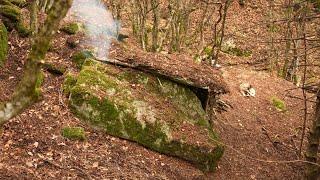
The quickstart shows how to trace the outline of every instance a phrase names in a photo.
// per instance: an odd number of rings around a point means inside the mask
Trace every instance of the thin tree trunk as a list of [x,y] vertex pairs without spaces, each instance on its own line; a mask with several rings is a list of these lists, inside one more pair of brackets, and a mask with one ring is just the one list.
[[292,14],[291,0],[289,0],[288,3],[288,8],[286,14],[286,18],[288,19],[286,25],[286,29],[285,34],[286,42],[285,57],[284,64],[282,68],[281,76],[285,79],[289,78],[287,76],[288,72],[287,74],[289,63],[289,57],[291,45],[291,43],[290,39],[292,39],[292,29],[291,25],[292,17],[291,18]]
[[4,123],[21,112],[24,109],[35,102],[39,97],[40,93],[39,88],[41,84],[41,62],[45,57],[45,55],[48,50],[50,42],[55,32],[58,28],[60,22],[65,16],[72,3],[72,0],[58,0],[54,2],[52,11],[49,13],[44,25],[40,30],[39,34],[35,38],[33,42],[32,48],[30,53],[25,67],[25,71],[22,79],[15,90],[12,99],[8,102],[0,104],[0,124]]
[[35,0],[31,3],[30,8],[30,29],[33,36],[38,33],[38,20],[39,4],[39,0]]
[[159,1],[157,0],[152,0],[151,2],[151,6],[153,13],[153,22],[152,39],[152,51],[156,52],[158,50],[158,46],[159,40],[158,42],[159,36]]
[[[307,161],[314,163],[317,163],[318,152],[319,148],[320,136],[320,85],[317,94],[317,99],[315,115],[308,140],[308,142],[306,154],[305,156]],[[308,164],[307,166],[306,179],[311,180],[317,179],[320,178],[320,168],[314,164]]]
[[219,30],[221,33],[220,39],[218,41],[218,46],[215,48],[217,48],[214,55],[214,61],[212,65],[217,65],[219,58],[219,53],[220,53],[223,41],[224,40],[225,28],[226,21],[228,9],[231,3],[231,0],[227,0],[224,5],[223,14],[221,18],[222,18],[221,21],[222,19],[221,25],[221,29]]

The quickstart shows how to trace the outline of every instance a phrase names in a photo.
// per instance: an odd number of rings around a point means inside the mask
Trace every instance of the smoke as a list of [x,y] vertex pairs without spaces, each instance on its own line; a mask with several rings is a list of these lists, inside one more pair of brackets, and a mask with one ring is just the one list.
[[87,36],[84,44],[94,48],[94,52],[97,58],[102,60],[107,58],[112,38],[117,38],[118,30],[120,25],[118,21],[114,20],[112,15],[107,9],[103,3],[99,0],[74,0],[71,9],[72,16],[78,21],[84,24],[86,30]]

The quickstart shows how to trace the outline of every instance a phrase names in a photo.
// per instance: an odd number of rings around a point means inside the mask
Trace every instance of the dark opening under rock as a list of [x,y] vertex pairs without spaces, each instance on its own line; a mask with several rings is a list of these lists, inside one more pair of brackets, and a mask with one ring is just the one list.
[[66,71],[67,68],[65,67],[67,66],[54,64],[49,62],[48,62],[46,63],[45,63],[42,65],[44,69],[52,74],[57,75],[63,75]]
[[162,153],[178,157],[188,161],[205,171],[214,171],[217,162],[223,154],[223,147],[217,143],[218,138],[216,134],[209,125],[208,118],[201,105],[201,103],[193,91],[185,87],[166,79],[130,69],[125,69],[110,65],[106,65],[92,61],[84,64],[80,73],[76,78],[77,80],[70,89],[70,105],[72,109],[78,116],[92,125],[103,130],[108,134],[136,142],[146,147]]
[[81,42],[77,39],[72,37],[69,37],[66,42],[66,43],[68,46],[68,47],[72,48],[76,48],[80,43]]

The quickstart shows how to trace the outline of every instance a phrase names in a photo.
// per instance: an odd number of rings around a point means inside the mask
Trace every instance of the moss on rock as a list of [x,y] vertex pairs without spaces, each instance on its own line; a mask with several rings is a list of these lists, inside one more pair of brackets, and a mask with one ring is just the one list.
[[71,87],[72,89],[73,85],[74,87],[77,81],[77,79],[76,75],[72,74],[73,73],[68,73],[65,77],[62,89],[63,89],[63,93],[66,95],[69,95],[70,93]]
[[3,16],[10,19],[10,20],[15,21],[15,22],[20,20],[21,12],[19,8],[13,5],[1,5],[0,8],[1,11],[0,11]]
[[10,5],[10,6],[14,5],[19,7],[23,7],[27,4],[26,0],[1,0],[0,3],[0,5]]
[[82,25],[80,23],[72,22],[73,23],[69,23],[65,25],[61,28],[61,32],[62,31],[66,33],[71,35],[76,34],[82,29],[81,27]]
[[223,52],[224,52],[231,55],[241,57],[250,57],[252,55],[252,51],[248,50],[244,50],[237,47],[230,47],[228,48],[223,50]]
[[10,3],[11,4],[0,5],[0,15],[4,16],[3,21],[8,30],[16,29],[20,36],[25,37],[26,37],[31,34],[30,33],[30,32],[25,26],[22,19],[22,14],[20,8]]
[[66,127],[62,128],[61,132],[62,136],[68,139],[73,140],[85,140],[86,138],[84,129],[81,127]]
[[15,5],[20,7],[24,7],[27,3],[27,1],[25,0],[9,0],[11,3]]
[[70,106],[75,114],[92,125],[101,129],[109,134],[136,142],[146,147],[156,151],[181,158],[191,162],[204,171],[214,171],[217,162],[223,154],[223,147],[216,143],[218,138],[214,131],[210,128],[206,114],[202,108],[201,103],[193,92],[187,88],[179,85],[168,80],[132,70],[128,70],[124,71],[114,66],[97,63],[91,60],[90,63],[84,64],[75,84],[66,82],[66,86],[75,85],[70,90]]
[[92,58],[94,57],[92,52],[88,50],[83,50],[79,52],[78,52],[74,54],[73,54],[71,58],[74,63],[76,64],[79,69],[81,69],[82,66],[86,59]]
[[2,67],[5,63],[7,58],[8,48],[8,34],[6,28],[2,22],[0,20],[0,67]]

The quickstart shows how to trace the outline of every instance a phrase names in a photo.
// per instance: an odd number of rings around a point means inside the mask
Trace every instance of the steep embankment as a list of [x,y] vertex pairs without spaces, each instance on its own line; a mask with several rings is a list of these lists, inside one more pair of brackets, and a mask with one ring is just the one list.
[[[54,76],[46,72],[46,79],[43,86],[43,99],[20,115],[13,119],[3,127],[0,140],[0,167],[0,177],[49,178],[65,177],[82,178],[90,177],[95,178],[146,178],[151,177],[161,179],[171,178],[181,179],[220,177],[228,179],[257,178],[297,178],[301,174],[296,166],[273,163],[272,164],[251,160],[242,156],[228,148],[220,163],[216,174],[204,174],[189,163],[148,150],[131,142],[106,135],[87,126],[75,117],[70,111],[67,105],[67,98],[63,94],[61,88],[64,77]],[[229,111],[219,115],[215,125],[220,132],[220,136],[226,144],[247,155],[257,158],[272,160],[290,160],[295,158],[291,136],[297,144],[296,132],[300,126],[301,104],[296,99],[284,98],[284,90],[294,88],[290,83],[284,81],[260,72],[250,71],[249,68],[234,67],[223,69],[225,79],[230,88],[231,93],[223,98],[233,106]],[[14,32],[10,37],[11,44],[9,54],[9,60],[5,67],[0,70],[1,100],[7,99],[20,76],[25,59],[25,54],[20,49],[27,49],[28,45],[24,40],[18,39]],[[65,46],[66,35],[61,33],[55,38],[54,48],[48,55],[48,59],[60,65],[67,65],[71,71],[74,66],[69,58],[72,51]],[[61,129],[66,126],[79,126],[84,127],[88,141],[81,142],[65,140],[61,135]],[[242,97],[238,89],[240,82],[250,82],[257,91],[257,96],[253,98]],[[283,113],[276,110],[270,102],[271,96],[276,96],[285,100],[288,111]],[[280,142],[273,145],[267,136]],[[267,129],[268,135],[266,133],[262,128]],[[294,94],[300,93],[295,89]]]
[[[29,179],[41,178],[46,179],[68,178],[123,179],[146,179],[150,178],[157,179],[245,179],[301,179],[301,164],[266,163],[251,159],[247,156],[255,158],[274,161],[283,160],[292,160],[297,158],[294,151],[297,144],[301,126],[302,104],[297,99],[285,98],[285,90],[296,87],[285,81],[268,75],[267,73],[252,71],[250,67],[242,67],[236,66],[222,69],[226,81],[231,93],[222,98],[234,107],[218,115],[218,119],[214,123],[216,128],[219,132],[222,140],[227,146],[225,154],[222,159],[215,174],[205,174],[187,162],[151,151],[132,142],[110,136],[88,126],[73,115],[68,107],[67,97],[63,95],[61,87],[65,76],[55,76],[45,71],[46,78],[42,88],[43,94],[43,99],[22,113],[3,126],[0,136],[0,177],[16,179],[22,178]],[[8,62],[5,67],[0,69],[0,101],[8,99],[21,76],[28,51],[29,45],[27,40],[19,38],[16,33],[10,33],[10,42]],[[71,54],[79,49],[66,46],[77,42],[77,35],[69,36],[60,32],[55,39],[51,50],[47,56],[47,60],[57,65],[68,67],[69,71],[77,71],[76,66],[70,59]],[[71,141],[61,137],[61,128],[69,126],[79,126],[84,128],[87,137],[87,141]],[[257,91],[256,97],[250,98],[243,97],[239,91],[240,82],[249,82]],[[287,108],[287,112],[278,112],[271,102],[271,97],[277,97],[285,101]],[[247,7],[243,16],[239,16],[240,21],[253,10]],[[299,94],[298,89],[291,92],[294,96]],[[250,32],[255,36],[259,33]],[[232,8],[238,9],[238,5]]]
[[[296,153],[300,141],[301,133],[303,108],[302,101],[293,97],[301,97],[301,92],[291,83],[273,76],[265,72],[252,71],[250,67],[237,67],[229,67],[223,68],[225,79],[229,86],[231,93],[221,98],[233,106],[226,112],[219,114],[215,124],[218,128],[223,142],[229,146],[226,151],[219,168],[215,176],[224,179],[236,179],[240,178],[263,179],[301,179],[303,163],[270,163],[262,161],[287,161],[299,159]],[[238,86],[242,83],[250,83],[255,88],[257,93],[255,97],[243,97]],[[278,110],[273,102],[273,99],[279,99],[285,103],[286,110],[282,112]]]

